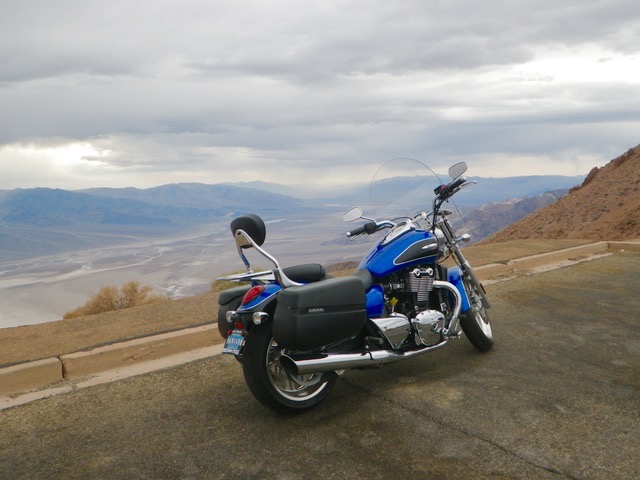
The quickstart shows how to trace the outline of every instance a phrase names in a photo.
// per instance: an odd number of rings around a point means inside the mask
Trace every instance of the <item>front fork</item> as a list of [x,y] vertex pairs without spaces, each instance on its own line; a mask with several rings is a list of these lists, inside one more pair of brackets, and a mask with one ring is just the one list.
[[463,260],[462,266],[463,274],[469,283],[473,286],[475,291],[479,296],[483,306],[487,309],[491,307],[491,304],[484,290],[484,289],[471,266],[464,258],[460,252],[460,256]]
[[[449,250],[454,256],[462,272],[462,278],[468,282],[480,298],[483,306],[488,309],[492,306],[480,282],[471,266],[464,256],[459,246],[459,239],[456,239],[451,225],[446,217],[443,217],[441,221],[437,223],[445,237]],[[463,304],[463,312],[466,311]],[[473,294],[473,292],[468,292],[469,294]],[[467,242],[469,237],[467,236]]]

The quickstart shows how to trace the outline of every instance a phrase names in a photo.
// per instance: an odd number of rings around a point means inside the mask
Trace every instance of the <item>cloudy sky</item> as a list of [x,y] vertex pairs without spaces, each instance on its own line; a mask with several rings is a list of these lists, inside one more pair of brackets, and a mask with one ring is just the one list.
[[378,165],[393,157],[414,157],[442,172],[454,161],[467,160],[470,175],[584,174],[640,143],[640,5],[631,0],[383,0],[207,0],[99,1],[1,0],[0,33],[0,189],[41,186],[75,189],[96,186],[151,186],[176,182],[269,181],[283,183],[341,183],[370,178]]

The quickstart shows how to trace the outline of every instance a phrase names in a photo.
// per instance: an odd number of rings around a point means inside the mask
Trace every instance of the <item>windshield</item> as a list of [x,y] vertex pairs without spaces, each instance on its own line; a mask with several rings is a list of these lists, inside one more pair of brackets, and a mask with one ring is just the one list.
[[[447,183],[451,180],[447,174],[439,175],[421,161],[409,158],[396,158],[386,162],[377,169],[369,186],[368,201],[361,205],[364,211],[364,217],[372,218],[378,221],[389,220],[397,223],[403,218],[412,217],[421,212],[431,213],[433,205],[434,190],[437,186]],[[447,210],[454,211],[454,216],[450,220],[456,223],[461,222],[460,213],[453,201],[449,200],[444,206]],[[427,228],[429,222],[424,223],[420,226]]]
[[369,187],[369,201],[365,208],[365,215],[381,220],[392,220],[399,217],[412,216],[421,211],[430,211],[434,188],[443,182],[429,167],[417,160],[408,158],[396,158],[386,162],[376,171]]

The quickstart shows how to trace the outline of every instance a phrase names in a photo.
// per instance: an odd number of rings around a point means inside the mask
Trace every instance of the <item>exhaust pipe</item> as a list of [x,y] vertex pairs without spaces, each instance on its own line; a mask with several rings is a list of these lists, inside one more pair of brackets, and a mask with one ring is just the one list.
[[397,352],[390,350],[383,350],[371,351],[367,353],[327,354],[322,356],[288,355],[284,354],[280,356],[280,363],[287,373],[294,375],[301,375],[347,369],[369,367],[378,367],[388,363],[392,363],[397,361],[411,358],[443,347],[447,343],[446,339],[435,345],[415,350],[404,352]]

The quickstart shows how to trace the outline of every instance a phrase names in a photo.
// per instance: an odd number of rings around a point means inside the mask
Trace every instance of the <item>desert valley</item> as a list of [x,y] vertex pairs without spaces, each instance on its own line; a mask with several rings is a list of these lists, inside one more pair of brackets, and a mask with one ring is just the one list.
[[[227,225],[237,213],[256,212],[266,220],[268,250],[286,265],[309,262],[328,264],[356,260],[364,254],[375,239],[350,241],[343,235],[350,227],[341,220],[342,213],[352,205],[366,205],[370,186],[365,183],[327,196],[311,190],[304,197],[281,186],[265,184],[229,185],[175,184],[145,190],[131,189],[97,189],[75,192],[47,189],[0,191],[0,328],[47,322],[60,319],[64,313],[78,306],[103,285],[119,285],[132,280],[151,286],[156,293],[176,299],[206,293],[216,276],[242,269]],[[475,241],[495,243],[518,239],[566,238],[600,240],[632,239],[640,237],[640,148],[635,147],[602,167],[595,167],[586,177],[517,177],[502,179],[475,177],[477,184],[462,195],[456,209],[462,216],[463,229],[471,233]],[[424,208],[428,208],[430,191],[426,190]]]

